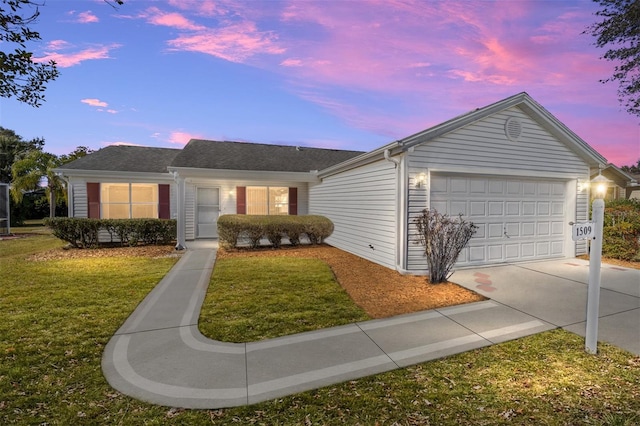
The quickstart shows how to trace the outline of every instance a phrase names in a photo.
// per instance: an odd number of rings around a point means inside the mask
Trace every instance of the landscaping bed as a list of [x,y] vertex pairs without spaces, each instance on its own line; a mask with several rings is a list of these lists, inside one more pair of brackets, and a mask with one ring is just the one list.
[[277,250],[270,249],[248,250],[218,250],[218,259],[229,257],[256,257],[260,256],[277,257],[317,258],[323,260],[330,266],[338,281],[357,305],[364,309],[373,318],[383,318],[408,313],[485,300],[483,296],[452,283],[428,284],[426,277],[404,275],[328,245],[323,244],[311,246],[283,247]]

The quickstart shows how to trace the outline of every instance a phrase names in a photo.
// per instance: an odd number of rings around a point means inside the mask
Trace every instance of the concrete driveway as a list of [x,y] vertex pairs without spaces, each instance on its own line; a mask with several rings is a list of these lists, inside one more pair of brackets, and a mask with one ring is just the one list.
[[[449,280],[490,298],[495,301],[572,332],[585,336],[589,262],[581,259],[561,259],[526,263],[510,264],[488,267],[467,269],[456,271]],[[625,268],[603,263],[601,273],[601,286],[598,328],[598,340],[608,342],[634,353],[640,355],[640,270]]]

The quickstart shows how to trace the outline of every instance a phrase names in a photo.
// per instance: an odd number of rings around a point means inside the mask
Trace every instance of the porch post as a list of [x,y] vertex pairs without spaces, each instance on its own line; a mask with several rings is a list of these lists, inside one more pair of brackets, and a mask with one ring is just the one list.
[[177,183],[177,243],[175,247],[176,250],[182,250],[186,249],[186,206],[185,208],[186,194],[185,179],[174,172],[174,177]]

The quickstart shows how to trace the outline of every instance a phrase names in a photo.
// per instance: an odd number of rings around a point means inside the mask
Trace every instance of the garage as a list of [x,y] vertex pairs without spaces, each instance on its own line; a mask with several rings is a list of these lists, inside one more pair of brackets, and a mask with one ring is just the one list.
[[543,259],[566,256],[565,244],[567,228],[566,181],[558,180],[543,180],[512,177],[468,176],[457,174],[435,174],[431,175],[430,202],[432,209],[454,216],[461,214],[479,228],[467,247],[461,255],[457,265],[489,264]]

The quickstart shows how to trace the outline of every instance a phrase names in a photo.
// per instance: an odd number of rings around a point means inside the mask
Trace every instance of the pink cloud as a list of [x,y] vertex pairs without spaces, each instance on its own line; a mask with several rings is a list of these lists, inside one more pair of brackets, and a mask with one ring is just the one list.
[[200,135],[181,131],[172,131],[169,136],[168,142],[173,143],[171,144],[185,145],[192,139],[203,139],[204,137]]
[[81,23],[94,23],[99,22],[99,18],[90,11],[86,11],[78,14],[78,17],[76,22]]
[[98,99],[94,98],[85,98],[87,99],[82,99],[81,102],[94,107],[107,107],[108,105],[107,103]]
[[179,13],[171,13],[165,12],[155,7],[147,9],[148,10],[142,15],[148,20],[146,21],[154,25],[165,26],[183,30],[188,30],[193,31],[204,30],[206,27],[194,23]]
[[277,38],[273,33],[259,31],[254,23],[246,21],[217,29],[211,29],[193,34],[183,35],[168,42],[172,49],[204,53],[233,62],[243,62],[247,59],[257,54],[282,54],[286,50],[277,44]]
[[52,60],[56,62],[57,66],[64,68],[70,67],[81,64],[83,62],[88,60],[109,59],[111,51],[121,46],[118,44],[114,44],[87,48],[74,52],[65,52],[75,47],[70,44],[62,40],[56,40],[48,44],[43,56],[34,58],[34,62],[47,62]]

